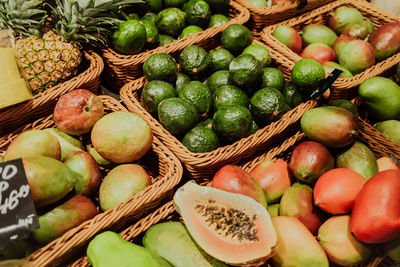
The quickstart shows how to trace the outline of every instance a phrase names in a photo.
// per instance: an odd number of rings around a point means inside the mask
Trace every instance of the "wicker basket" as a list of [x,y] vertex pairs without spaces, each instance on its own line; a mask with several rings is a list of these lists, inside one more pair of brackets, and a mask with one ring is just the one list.
[[[58,266],[62,264],[64,260],[69,260],[70,255],[74,254],[87,244],[88,240],[99,232],[108,229],[113,229],[117,232],[128,221],[139,219],[147,210],[156,208],[165,197],[169,196],[173,193],[173,189],[179,182],[183,172],[182,167],[178,159],[154,136],[152,149],[138,162],[146,168],[147,168],[152,178],[152,184],[133,197],[116,207],[101,213],[91,219],[72,229],[59,238],[53,241],[44,247],[36,251],[27,258],[35,266]],[[52,116],[48,116],[24,127],[6,136],[1,137],[0,142],[0,150],[4,150],[8,145],[20,132],[32,129],[42,129],[50,127],[54,127]],[[119,102],[108,96],[101,96],[103,103],[106,112],[120,111],[122,110],[127,111]],[[109,170],[101,170],[106,173]]]
[[[120,234],[125,240],[132,241],[138,244],[141,244],[141,238],[148,228],[155,224],[165,221],[172,220],[179,221],[180,219],[178,213],[176,212],[172,201],[171,201],[160,208],[150,215],[146,217],[124,230]],[[267,152],[256,157],[252,160],[240,164],[244,170],[249,171],[255,166],[261,162],[268,159],[281,158],[288,160],[295,145],[305,139],[304,134],[300,131],[280,144],[272,148]],[[386,149],[385,147],[375,141],[374,136],[371,136],[364,132],[360,131],[359,139],[369,146],[376,156],[387,156]],[[368,267],[375,267],[379,265],[383,259],[380,252],[378,250],[376,256],[367,263],[359,266]],[[71,264],[71,267],[86,267],[91,266],[87,258],[88,257],[83,257]]]
[[[141,78],[129,83],[121,89],[120,94],[121,98],[127,106],[130,111],[140,114],[146,120],[153,130],[154,134],[183,162],[194,179],[200,179],[207,178],[215,174],[216,170],[229,163],[235,163],[244,158],[251,156],[259,150],[264,148],[274,141],[280,134],[296,124],[304,113],[318,105],[315,101],[311,100],[296,107],[285,114],[279,121],[273,122],[262,129],[258,130],[255,134],[237,141],[233,144],[218,148],[208,153],[195,153],[191,152],[174,136],[161,125],[162,124],[143,108],[140,102],[140,97],[141,91],[147,82],[144,76]],[[262,44],[256,40],[252,43]]]
[[[368,2],[357,0],[338,0],[330,4],[324,6],[311,12],[295,18],[287,20],[281,23],[266,27],[261,33],[261,37],[264,42],[280,55],[277,57],[273,57],[274,60],[283,65],[288,73],[290,73],[294,65],[301,57],[297,54],[274,38],[272,34],[276,27],[282,24],[290,26],[300,31],[306,26],[310,24],[325,24],[335,9],[339,7],[346,6],[358,9],[364,17],[370,19],[376,28],[384,24],[395,21],[400,21],[400,18],[378,8]],[[400,62],[400,52],[365,70],[365,71],[350,78],[341,78],[337,79],[330,88],[330,99],[351,99],[355,97],[356,93],[356,87],[362,83],[365,79],[379,75]]]
[[257,35],[265,26],[273,24],[299,15],[312,10],[313,10],[335,0],[309,0],[306,6],[302,8],[299,7],[298,1],[289,2],[281,4],[274,5],[270,7],[257,7],[250,4],[245,0],[236,0],[239,4],[246,8],[250,11],[251,17],[249,23],[250,28],[254,31],[252,32]]
[[57,85],[45,91],[34,96],[31,100],[6,108],[0,110],[0,135],[21,125],[25,124],[48,114],[54,107],[59,97],[64,94],[76,89],[86,89],[95,93],[100,84],[100,74],[102,73],[104,66],[103,62],[100,56],[92,51],[84,52],[84,59],[82,66],[86,69],[75,77],[67,81]]
[[142,76],[142,65],[149,56],[156,53],[173,53],[181,50],[190,45],[195,44],[206,48],[210,45],[209,43],[212,38],[216,38],[219,40],[218,34],[232,24],[244,24],[249,20],[250,16],[249,11],[233,1],[231,1],[231,7],[228,13],[229,15],[230,21],[222,25],[207,29],[201,32],[184,38],[180,40],[177,40],[167,45],[135,55],[126,55],[120,54],[109,48],[105,49],[102,51],[105,62],[105,77],[104,81],[114,90],[118,90],[129,81],[132,81]]

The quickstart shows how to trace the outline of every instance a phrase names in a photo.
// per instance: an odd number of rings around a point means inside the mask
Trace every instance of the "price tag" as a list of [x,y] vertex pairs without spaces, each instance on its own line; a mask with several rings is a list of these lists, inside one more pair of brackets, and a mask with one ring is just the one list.
[[23,239],[28,237],[32,231],[39,228],[39,225],[36,211],[27,180],[22,160],[21,159],[17,159],[1,163],[0,164],[0,251],[11,240]]

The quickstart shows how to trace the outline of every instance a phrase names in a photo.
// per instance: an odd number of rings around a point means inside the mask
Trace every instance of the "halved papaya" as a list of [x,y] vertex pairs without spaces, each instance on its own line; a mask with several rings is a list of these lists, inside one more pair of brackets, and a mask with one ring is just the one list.
[[203,250],[213,257],[219,260],[232,265],[239,265],[265,261],[272,256],[273,250],[277,243],[277,236],[272,223],[270,215],[262,205],[253,199],[244,195],[223,191],[219,189],[197,185],[194,181],[190,181],[178,189],[174,196],[174,203],[192,237]]

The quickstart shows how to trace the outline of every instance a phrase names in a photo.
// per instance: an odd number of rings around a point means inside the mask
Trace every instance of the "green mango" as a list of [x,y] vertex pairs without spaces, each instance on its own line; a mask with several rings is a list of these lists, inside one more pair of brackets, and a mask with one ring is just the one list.
[[275,217],[279,216],[280,203],[275,203],[277,204],[268,205],[267,209],[269,214],[270,214],[271,217]]
[[388,257],[396,263],[400,264],[400,237],[386,243],[382,244],[383,250],[386,256]]
[[158,256],[153,255],[145,248],[129,242],[123,239],[122,237],[115,233],[110,231],[106,231],[96,236],[88,245],[86,253],[89,260],[93,267],[108,267],[112,266],[125,267],[135,266],[146,267],[171,267],[170,264]]
[[400,87],[393,81],[387,78],[381,77],[373,77],[364,81],[359,87],[359,93],[367,109],[370,116],[375,119],[380,121],[387,120],[400,119]]
[[367,180],[371,177],[378,172],[378,167],[376,158],[374,154],[367,146],[357,140],[352,146],[345,151],[339,153],[336,157],[336,168],[347,168],[359,173]]
[[386,120],[388,121],[384,121],[374,124],[374,127],[389,139],[395,143],[399,145],[400,145],[400,121],[396,120]]
[[[176,267],[194,266],[203,267],[211,267],[218,263],[217,261],[200,249],[192,239],[185,226],[179,222],[167,222],[154,225],[148,229],[143,239],[143,246],[147,249],[154,255],[158,255],[163,258]],[[227,266],[221,263],[219,266]]]
[[62,161],[71,153],[75,151],[84,151],[84,147],[82,143],[78,140],[60,130],[56,128],[48,128],[46,129],[42,130],[51,134],[57,138],[60,144],[61,150],[61,159]]

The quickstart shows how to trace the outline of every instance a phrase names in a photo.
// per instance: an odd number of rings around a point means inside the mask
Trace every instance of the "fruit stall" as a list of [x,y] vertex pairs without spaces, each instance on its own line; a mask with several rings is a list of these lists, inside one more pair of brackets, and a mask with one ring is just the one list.
[[400,266],[400,3],[395,0],[17,0],[0,0],[0,266],[50,267],[55,266],[131,267],[256,266],[308,267],[343,266],[375,267]]

